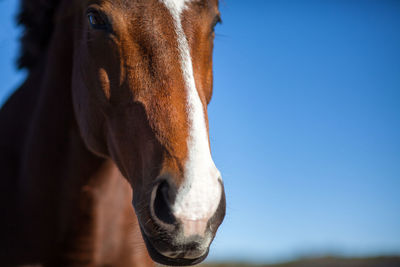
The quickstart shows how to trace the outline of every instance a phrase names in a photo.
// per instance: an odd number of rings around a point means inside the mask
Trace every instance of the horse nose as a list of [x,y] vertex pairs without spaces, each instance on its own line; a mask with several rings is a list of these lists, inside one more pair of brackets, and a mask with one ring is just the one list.
[[166,230],[172,230],[176,227],[177,221],[175,217],[172,212],[172,205],[174,201],[176,194],[176,190],[167,179],[162,180],[154,186],[152,194],[152,201],[150,206],[152,218],[158,225],[162,227]]
[[[222,183],[218,182],[216,186],[221,187],[219,191],[221,195],[219,199],[219,203],[215,203],[217,208],[213,213],[197,218],[188,218],[185,213],[183,214],[174,212],[174,205],[177,198],[177,193],[178,191],[174,183],[168,178],[158,179],[159,182],[153,188],[150,206],[151,216],[154,222],[163,229],[171,233],[174,232],[180,232],[187,237],[204,237],[207,233],[207,229],[212,231],[222,222],[225,212],[225,196]],[[188,205],[186,212],[191,212],[192,207]]]
[[[221,179],[211,186],[215,186],[214,190],[208,187],[193,194],[193,187],[182,187],[177,189],[176,185],[173,180],[168,177],[163,176],[155,185],[152,190],[150,206],[150,218],[157,229],[156,234],[147,236],[149,242],[156,252],[165,257],[170,258],[179,258],[187,260],[199,259],[207,255],[209,246],[214,236],[219,225],[221,224],[225,214],[225,195]],[[183,190],[187,190],[185,197],[189,196],[191,198],[183,198],[183,202],[181,195]],[[216,198],[214,193],[219,193],[220,197]],[[207,205],[200,206],[205,203]]]

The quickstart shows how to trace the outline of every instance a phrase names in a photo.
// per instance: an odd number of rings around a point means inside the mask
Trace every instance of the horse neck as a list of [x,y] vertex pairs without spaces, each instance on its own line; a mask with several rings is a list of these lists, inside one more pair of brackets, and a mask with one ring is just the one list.
[[[27,173],[22,173],[22,177],[32,177],[37,183],[36,171],[42,174],[54,174],[59,171],[70,167],[70,162],[77,154],[81,160],[93,160],[95,157],[88,152],[83,143],[79,135],[74,116],[72,104],[71,89],[72,62],[73,48],[72,30],[68,23],[58,23],[55,30],[51,41],[45,54],[42,59],[31,72],[34,75],[41,71],[40,82],[36,79],[28,85],[26,85],[37,90],[38,99],[34,108],[32,118],[25,142],[25,148],[23,153],[22,162],[26,165],[22,167]],[[45,176],[43,178],[44,182],[48,182]],[[29,83],[30,77],[26,80]],[[37,171],[35,166],[38,166]]]
[[[87,149],[80,135],[73,109],[71,83],[73,60],[73,22],[57,23],[47,54],[32,73],[40,73],[40,79],[28,79],[26,86],[38,90],[38,98],[32,112],[32,119],[24,141],[24,150],[21,157],[21,170],[19,180],[19,193],[22,222],[30,222],[28,227],[22,226],[18,234],[18,242],[22,242],[29,252],[28,258],[39,260],[49,258],[46,254],[55,255],[66,253],[76,258],[75,253],[84,252],[82,260],[95,259],[99,263],[126,253],[129,263],[133,255],[142,261],[143,257],[150,262],[138,229],[137,220],[131,204],[132,191],[113,162],[96,156]],[[64,246],[61,252],[56,249],[61,242]],[[140,249],[133,253],[132,245]],[[111,241],[116,243],[110,245]]]
[[[72,103],[71,90],[71,84],[73,49],[73,37],[71,23],[57,23],[53,36],[45,56],[32,73],[42,72],[40,81],[35,80],[35,84],[28,85],[37,89],[38,99],[34,108],[29,130],[26,136],[24,149],[21,160],[20,182],[19,183],[22,214],[24,221],[32,222],[25,233],[32,237],[25,240],[42,240],[41,245],[35,241],[27,247],[34,247],[32,254],[37,254],[34,250],[46,251],[71,231],[71,219],[76,213],[76,207],[81,205],[83,196],[78,194],[85,185],[90,184],[94,188],[97,184],[91,180],[107,160],[98,158],[87,150],[81,138],[75,121]],[[86,206],[84,212],[89,213],[96,203]],[[115,166],[108,164],[107,169],[113,169]]]

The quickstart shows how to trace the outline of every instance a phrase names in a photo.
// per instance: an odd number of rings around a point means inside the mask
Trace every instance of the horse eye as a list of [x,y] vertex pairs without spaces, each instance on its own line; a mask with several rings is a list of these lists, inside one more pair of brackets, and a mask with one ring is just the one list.
[[212,25],[212,32],[216,31],[215,30],[215,28],[217,25],[218,24],[222,23],[222,19],[221,19],[220,15],[217,15],[214,19]]
[[98,12],[93,10],[89,10],[87,13],[88,21],[92,28],[96,29],[100,29],[102,30],[107,29],[107,24],[106,22]]

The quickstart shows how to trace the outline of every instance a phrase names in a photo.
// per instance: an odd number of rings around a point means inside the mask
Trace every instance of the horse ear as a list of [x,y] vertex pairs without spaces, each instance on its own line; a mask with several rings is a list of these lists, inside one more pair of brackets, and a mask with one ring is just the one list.
[[21,0],[20,7],[20,11],[17,17],[17,23],[25,28],[21,37],[21,50],[17,63],[18,69],[26,68],[30,71],[32,69],[43,55],[47,47],[52,35],[54,24],[54,14],[61,1],[62,0]]

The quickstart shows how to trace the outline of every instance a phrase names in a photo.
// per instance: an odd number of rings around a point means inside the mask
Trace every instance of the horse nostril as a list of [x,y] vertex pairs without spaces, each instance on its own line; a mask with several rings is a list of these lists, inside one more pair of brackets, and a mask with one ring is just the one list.
[[171,225],[177,222],[172,212],[171,207],[171,201],[173,201],[171,198],[171,190],[170,186],[167,181],[162,181],[162,182],[158,184],[155,188],[155,194],[153,202],[153,216],[156,221],[161,225],[166,224]]

